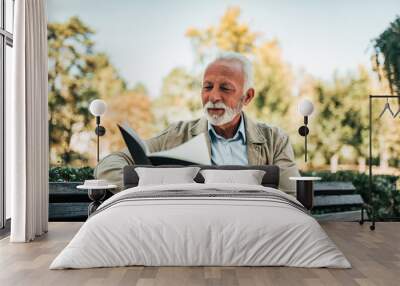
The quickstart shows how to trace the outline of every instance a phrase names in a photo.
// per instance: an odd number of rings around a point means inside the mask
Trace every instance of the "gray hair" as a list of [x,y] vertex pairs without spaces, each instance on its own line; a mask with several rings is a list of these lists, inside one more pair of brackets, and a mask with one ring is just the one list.
[[242,70],[244,74],[244,79],[243,94],[245,94],[248,90],[248,89],[253,87],[253,69],[251,61],[248,58],[241,54],[236,52],[222,52],[217,55],[207,66],[207,68],[212,64],[220,60],[237,61],[241,64]]

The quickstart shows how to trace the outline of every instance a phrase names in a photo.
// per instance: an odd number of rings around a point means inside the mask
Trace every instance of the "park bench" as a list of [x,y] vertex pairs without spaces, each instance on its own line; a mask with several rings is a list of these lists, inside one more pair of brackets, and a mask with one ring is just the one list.
[[[329,220],[338,221],[359,221],[364,214],[364,210],[365,204],[361,195],[356,192],[356,189],[351,182],[323,182],[319,181],[314,183],[314,201],[313,216],[320,221],[325,221]],[[323,209],[331,209],[333,208],[348,209],[344,211],[324,213],[325,214],[317,214]],[[354,210],[354,208],[358,208],[358,210]],[[352,210],[347,210],[351,208]]]
[[[80,190],[75,187],[82,184],[82,182],[52,182],[49,186],[49,221],[85,221],[88,216],[88,206],[91,201],[89,198],[86,190]],[[110,197],[112,193],[107,193],[106,197]]]
[[[359,220],[361,216],[361,210],[364,204],[362,197],[357,193],[354,185],[350,182],[322,182],[318,181],[314,183],[314,204],[313,213],[323,210],[335,207],[346,208],[356,207],[360,210],[333,212],[321,214],[314,214],[312,215],[320,221],[332,220],[351,221]],[[77,190],[76,187],[80,182],[74,183],[58,183],[52,184],[50,188],[49,207],[49,221],[85,221],[87,218],[87,208],[90,202],[86,191]]]

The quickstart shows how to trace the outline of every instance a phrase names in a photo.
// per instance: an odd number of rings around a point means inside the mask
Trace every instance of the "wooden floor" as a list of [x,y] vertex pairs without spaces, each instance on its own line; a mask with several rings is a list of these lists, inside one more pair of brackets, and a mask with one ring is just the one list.
[[67,223],[55,222],[50,224],[49,233],[41,238],[27,244],[10,244],[8,238],[0,240],[0,285],[48,285],[57,286],[66,285],[70,286],[81,285],[165,285],[169,286],[190,285],[288,285],[400,285],[400,223],[378,223],[375,232],[370,231],[367,224],[359,227],[358,223],[340,222],[322,223],[322,225],[332,239],[344,253],[352,264],[353,268],[348,270],[334,269],[312,269],[281,267],[132,267],[77,270],[48,270],[49,264],[73,236],[83,223]]

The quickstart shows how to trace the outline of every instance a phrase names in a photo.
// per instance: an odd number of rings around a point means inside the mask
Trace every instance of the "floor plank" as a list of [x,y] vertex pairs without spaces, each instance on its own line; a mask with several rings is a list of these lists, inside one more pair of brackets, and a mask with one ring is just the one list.
[[295,285],[313,286],[322,285],[359,285],[364,286],[399,285],[397,276],[400,271],[400,223],[392,222],[378,223],[375,231],[370,231],[368,224],[361,226],[356,223],[346,222],[325,222],[321,224],[330,237],[344,253],[352,264],[353,269],[315,269],[280,267],[146,267],[142,266],[77,270],[64,270],[50,271],[48,267],[57,254],[62,250],[82,225],[80,222],[55,222],[49,224],[49,233],[30,243],[10,243],[8,238],[0,240],[0,285],[4,286],[11,285],[64,285],[68,286],[77,285],[125,285],[148,286],[178,286],[182,285],[207,286],[223,285],[236,286]]

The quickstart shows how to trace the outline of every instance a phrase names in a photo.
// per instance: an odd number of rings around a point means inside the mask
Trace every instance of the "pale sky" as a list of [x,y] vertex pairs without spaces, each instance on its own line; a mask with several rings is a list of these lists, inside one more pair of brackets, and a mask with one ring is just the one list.
[[188,27],[204,28],[217,23],[228,6],[238,6],[242,9],[241,22],[249,23],[252,30],[261,33],[263,39],[277,38],[281,45],[285,61],[291,65],[295,72],[302,69],[318,78],[329,79],[335,70],[343,72],[356,69],[359,64],[370,66],[370,57],[372,53],[371,40],[379,35],[400,12],[400,0],[340,0],[332,1],[310,0],[285,0],[275,1],[271,0],[235,1],[222,0],[218,1],[209,0],[195,1],[173,0],[132,1],[126,0],[47,0],[49,22],[64,21],[72,16],[78,16],[97,32],[94,38],[96,43],[95,50],[107,53],[123,78],[132,86],[137,82],[143,82],[150,91],[151,96],[158,96],[163,79],[175,66],[193,67],[194,55],[189,41],[184,35]]

